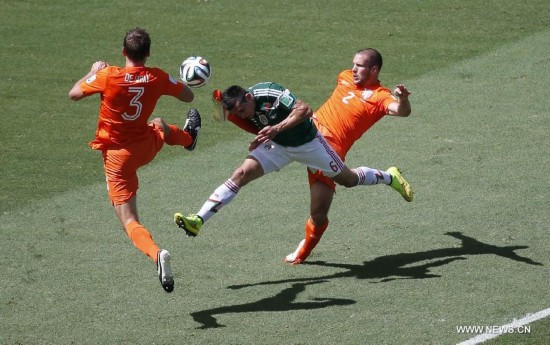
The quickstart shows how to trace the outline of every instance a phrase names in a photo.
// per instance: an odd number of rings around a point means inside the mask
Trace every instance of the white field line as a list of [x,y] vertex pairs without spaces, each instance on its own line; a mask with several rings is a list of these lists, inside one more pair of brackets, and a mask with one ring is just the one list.
[[[550,316],[550,308],[548,308],[532,314],[529,314],[523,318],[515,320],[508,324],[499,327],[499,329],[515,329],[526,325],[549,316]],[[504,332],[502,333],[484,333],[465,341],[456,345],[475,345],[497,337],[503,334],[508,334]]]

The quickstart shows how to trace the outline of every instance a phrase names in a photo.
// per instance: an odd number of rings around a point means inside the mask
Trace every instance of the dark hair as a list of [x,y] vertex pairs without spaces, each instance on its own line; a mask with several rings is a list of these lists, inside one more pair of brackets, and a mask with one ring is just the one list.
[[245,102],[245,95],[249,92],[241,87],[237,85],[232,85],[224,90],[222,94],[222,99],[221,104],[224,109],[231,111],[235,106],[237,102]]
[[136,27],[126,33],[124,40],[123,46],[125,50],[126,54],[130,59],[130,60],[139,62],[146,60],[150,53],[150,49],[151,41],[149,34],[143,29]]
[[381,70],[383,64],[383,60],[381,55],[376,49],[372,48],[366,48],[364,49],[358,50],[356,54],[362,54],[367,55],[370,63],[370,67],[374,66],[378,66],[380,71],[380,68]]

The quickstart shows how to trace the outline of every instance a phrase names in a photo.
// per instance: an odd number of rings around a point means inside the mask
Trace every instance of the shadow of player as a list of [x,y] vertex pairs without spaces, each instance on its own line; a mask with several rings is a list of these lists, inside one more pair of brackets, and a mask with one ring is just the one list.
[[274,296],[262,299],[254,302],[215,308],[205,310],[191,313],[191,315],[195,321],[202,325],[196,328],[202,329],[224,327],[226,326],[219,324],[214,315],[218,315],[230,313],[265,312],[266,311],[279,311],[300,310],[317,309],[339,305],[349,305],[357,302],[349,299],[327,298],[315,298],[311,301],[307,302],[294,302],[298,294],[304,291],[307,285],[317,284],[326,282],[322,280],[311,282],[295,283],[290,287],[283,290]]
[[531,265],[543,266],[542,264],[531,259],[519,255],[514,251],[529,248],[525,246],[506,246],[500,247],[482,242],[458,232],[449,232],[445,234],[461,241],[461,245],[457,247],[444,248],[412,253],[403,253],[378,257],[370,261],[366,261],[361,265],[350,264],[328,263],[322,261],[308,262],[304,264],[340,268],[346,271],[324,276],[307,278],[300,278],[229,286],[230,289],[238,289],[252,286],[277,284],[298,282],[336,279],[343,278],[372,279],[374,283],[386,282],[399,279],[421,279],[441,277],[429,271],[433,268],[446,265],[456,260],[466,260],[468,256],[481,255],[494,255]]

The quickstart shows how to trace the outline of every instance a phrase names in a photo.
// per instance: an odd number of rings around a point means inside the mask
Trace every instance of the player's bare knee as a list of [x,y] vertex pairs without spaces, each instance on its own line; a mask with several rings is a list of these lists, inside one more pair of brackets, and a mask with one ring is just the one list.
[[163,119],[159,118],[155,118],[149,122],[158,126],[162,129],[166,137],[170,134],[170,130],[169,126]]
[[241,166],[236,169],[233,173],[230,179],[239,186],[241,187],[247,184],[250,180],[250,173],[248,170]]
[[162,126],[163,124],[163,120],[160,118],[156,118],[152,120],[151,119],[150,123],[153,123],[159,126]]
[[314,226],[319,227],[327,222],[328,222],[328,215],[325,213],[312,213],[311,215],[311,219],[314,225]]

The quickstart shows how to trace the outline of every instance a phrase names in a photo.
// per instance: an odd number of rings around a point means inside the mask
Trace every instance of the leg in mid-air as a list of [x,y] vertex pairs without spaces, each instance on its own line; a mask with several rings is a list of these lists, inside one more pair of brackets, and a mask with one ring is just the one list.
[[149,230],[140,223],[137,208],[137,197],[138,183],[137,170],[152,161],[165,142],[170,145],[181,145],[188,149],[195,146],[200,125],[200,114],[194,109],[190,109],[185,127],[180,129],[173,125],[169,125],[161,119],[156,119],[150,122],[150,136],[146,139],[131,144],[122,150],[103,150],[103,160],[109,191],[109,195],[117,216],[124,230],[136,248],[149,257],[156,263],[158,276],[163,289],[167,292],[172,292],[174,288],[174,281],[170,263],[171,259],[170,253],[164,249],[160,249],[153,239]]
[[335,182],[346,187],[353,187],[361,185],[369,185],[384,184],[388,185],[400,193],[405,200],[409,202],[413,200],[414,194],[412,188],[408,182],[402,175],[400,171],[397,167],[390,167],[387,171],[365,167],[361,167],[350,169],[345,166],[341,173],[332,177]]
[[198,140],[198,136],[201,125],[201,116],[197,109],[191,108],[188,113],[187,118],[182,129],[179,128],[175,125],[169,124],[159,117],[149,122],[156,125],[162,129],[164,142],[169,145],[176,145],[183,146],[186,150],[191,151],[195,149]]
[[234,199],[240,189],[250,182],[264,175],[264,172],[259,162],[254,158],[249,156],[245,160],[242,165],[235,170],[230,178],[220,185],[214,191],[205,202],[197,214],[192,214],[186,217],[179,213],[175,213],[174,220],[179,227],[184,230],[187,236],[194,237],[198,235],[200,229],[204,223],[212,217],[220,210]]
[[170,264],[171,257],[169,252],[164,249],[160,249],[153,239],[149,231],[139,221],[137,211],[137,198],[135,195],[125,203],[114,206],[115,212],[128,236],[136,248],[149,257],[157,263],[157,270],[160,282],[163,288],[167,292],[172,292],[174,288],[174,283],[173,276]]

